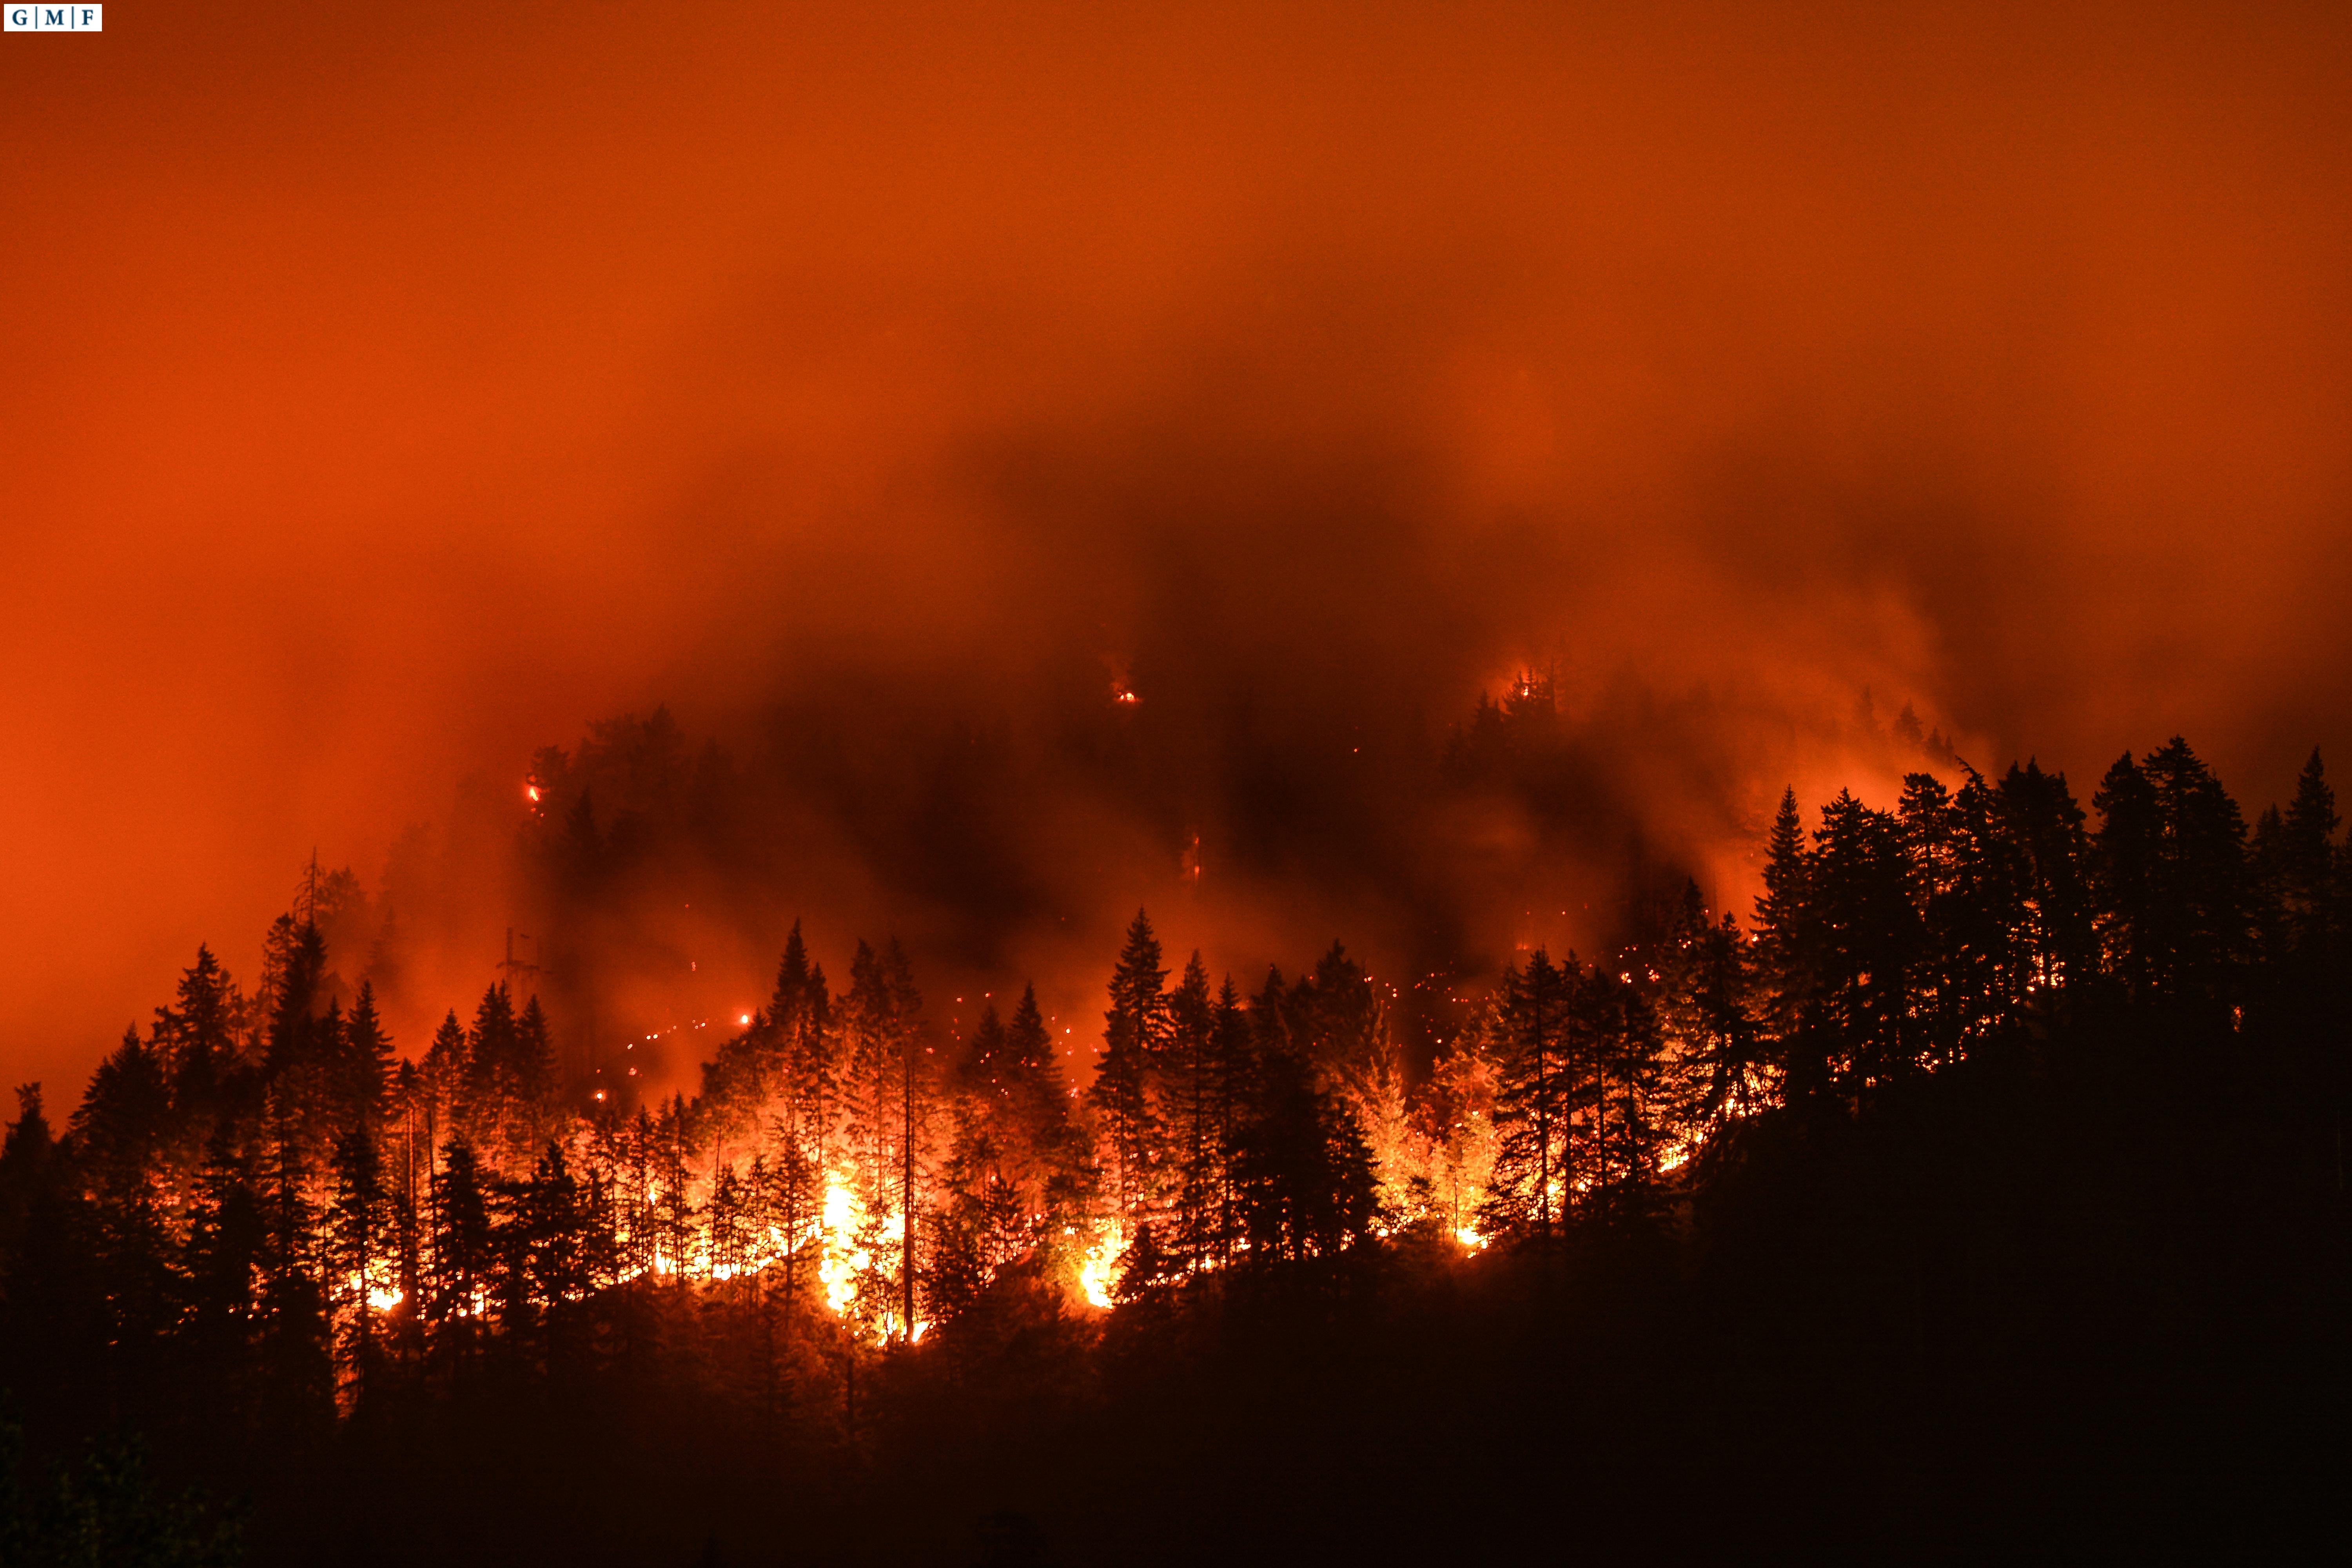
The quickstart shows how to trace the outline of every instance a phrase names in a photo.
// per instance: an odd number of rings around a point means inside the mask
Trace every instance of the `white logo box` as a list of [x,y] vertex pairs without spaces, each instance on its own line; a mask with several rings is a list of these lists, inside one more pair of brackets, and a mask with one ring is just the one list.
[[0,5],[0,29],[9,32],[30,31],[102,32],[102,5],[20,4],[8,0]]

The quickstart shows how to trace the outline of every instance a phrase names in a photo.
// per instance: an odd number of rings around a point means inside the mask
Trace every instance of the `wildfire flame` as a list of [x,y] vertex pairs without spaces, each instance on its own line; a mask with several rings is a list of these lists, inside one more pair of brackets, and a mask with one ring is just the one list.
[[857,1276],[872,1265],[872,1254],[858,1244],[857,1235],[864,1219],[863,1206],[838,1177],[829,1177],[823,1210],[823,1237],[819,1272],[829,1306],[837,1314],[845,1314],[856,1299]]
[[1108,1310],[1114,1305],[1111,1290],[1117,1259],[1122,1248],[1119,1233],[1114,1227],[1096,1242],[1084,1256],[1079,1273],[1080,1288],[1087,1300],[1096,1308]]

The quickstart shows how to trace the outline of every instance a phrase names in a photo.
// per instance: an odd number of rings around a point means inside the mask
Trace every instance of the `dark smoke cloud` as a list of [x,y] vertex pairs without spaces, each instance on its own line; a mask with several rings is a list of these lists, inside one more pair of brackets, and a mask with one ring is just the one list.
[[[761,826],[758,889],[697,920],[658,879],[583,942],[713,963],[709,996],[615,995],[608,1007],[668,1015],[751,987],[797,910],[836,971],[855,933],[907,935],[938,1003],[1035,973],[1070,1019],[1136,902],[1245,977],[1342,936],[1383,963],[1488,960],[1524,936],[1600,942],[1626,886],[1681,868],[1738,904],[1753,827],[1780,786],[1887,788],[1895,761],[1854,720],[1865,687],[1885,718],[1906,699],[1982,766],[2033,751],[2077,776],[2183,729],[2250,798],[2274,795],[2309,743],[2344,744],[2352,185],[2341,13],[1997,7],[1926,16],[1693,6],[1561,16],[1553,8],[1025,13],[1021,20],[866,7],[830,18],[709,7],[676,27],[593,6],[189,12],[0,52],[0,263],[35,291],[0,320],[0,650],[6,653],[0,802],[19,831],[0,906],[0,1057],[16,1076],[73,1079],[205,938],[244,973],[304,860],[411,870],[418,993],[458,1004],[533,911],[512,840],[531,752],[667,700],[693,741],[717,738]],[[1446,790],[1434,773],[1449,726],[1525,668],[1555,670],[1576,743],[1550,797]],[[1206,873],[1188,900],[1179,872],[1196,830]]]

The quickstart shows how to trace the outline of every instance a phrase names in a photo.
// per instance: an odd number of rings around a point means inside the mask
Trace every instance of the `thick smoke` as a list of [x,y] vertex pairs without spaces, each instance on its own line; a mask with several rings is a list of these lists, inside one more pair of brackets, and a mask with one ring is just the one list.
[[[2181,729],[2250,800],[2276,795],[2311,743],[2345,744],[2349,250],[2343,16],[2242,22],[2233,10],[1758,16],[1707,6],[1568,18],[1549,7],[1114,17],[1097,9],[970,25],[867,8],[827,25],[752,7],[667,31],[584,5],[500,24],[480,12],[162,17],[0,61],[0,250],[14,276],[74,280],[53,308],[0,317],[4,808],[19,831],[0,905],[0,1054],[16,1075],[73,1081],[205,939],[245,977],[313,849],[370,894],[338,964],[353,979],[393,910],[404,1042],[492,979],[510,924],[576,1009],[580,1042],[751,1005],[795,912],[836,972],[856,934],[906,939],[940,1019],[1033,975],[1082,1042],[1110,944],[1137,904],[1244,983],[1343,938],[1387,979],[1494,963],[1523,940],[1602,946],[1678,876],[1739,907],[1755,830],[1782,785],[1885,795],[1914,751],[1890,736],[1904,702],[1982,767],[2032,752],[2076,778]],[[604,867],[591,921],[554,902],[520,793],[537,750],[667,702],[682,735],[675,856]],[[1449,734],[1525,673],[1552,680],[1561,716],[1537,764],[1447,771]],[[631,803],[592,788],[605,845]]]

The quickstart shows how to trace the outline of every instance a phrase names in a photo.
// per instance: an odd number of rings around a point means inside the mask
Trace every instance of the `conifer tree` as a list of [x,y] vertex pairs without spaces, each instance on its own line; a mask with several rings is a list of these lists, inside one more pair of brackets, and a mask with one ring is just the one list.
[[[598,1276],[598,1248],[593,1234],[593,1197],[572,1173],[562,1142],[551,1140],[545,1144],[529,1179],[517,1195],[515,1221],[520,1235],[520,1252],[535,1319],[543,1328],[543,1348],[551,1372],[575,1367],[585,1353],[583,1313]],[[730,1221],[740,1237],[740,1191],[730,1169],[722,1173],[729,1188]]]
[[425,1313],[436,1330],[436,1342],[444,1351],[452,1378],[463,1382],[473,1365],[480,1325],[495,1285],[495,1248],[488,1196],[476,1154],[469,1142],[458,1135],[443,1145],[435,1188]]
[[2237,993],[2236,977],[2251,940],[2243,821],[2217,779],[2179,736],[2135,765],[2127,754],[2111,769],[2095,803],[2104,817],[2097,837],[2103,939],[2110,969],[2133,1000],[2174,1005],[2210,1017],[2231,1005]]
[[189,1154],[198,1154],[217,1117],[226,1110],[225,1100],[237,1065],[236,1029],[243,1005],[233,982],[206,946],[200,945],[194,963],[183,973],[175,991],[175,1005],[159,1006],[152,1037],[165,1056],[175,1114],[189,1136]]
[[336,1351],[354,1401],[364,1401],[380,1379],[383,1348],[376,1296],[390,1289],[394,1259],[394,1203],[384,1180],[378,1143],[365,1130],[354,1126],[337,1140],[331,1154],[331,1194],[325,1216],[324,1259],[337,1328]]
[[2045,773],[2031,759],[2021,770],[2013,763],[1998,789],[2010,838],[2024,859],[2022,922],[2018,933],[2031,991],[2061,992],[2096,982],[2098,949],[2089,883],[2090,848],[2084,811],[2072,796],[2063,773]]
[[543,1144],[553,1131],[556,1110],[557,1070],[551,1029],[537,994],[530,996],[517,1017],[509,1083],[511,1100],[510,1121],[507,1132],[508,1144],[520,1154]]
[[254,1163],[224,1127],[209,1140],[205,1162],[197,1176],[184,1258],[184,1315],[180,1331],[206,1382],[242,1406],[248,1396],[262,1306],[255,1283],[268,1263],[268,1237]]
[[2279,873],[2281,898],[2291,942],[2297,954],[2315,958],[2332,953],[2339,898],[2336,885],[2335,833],[2339,822],[2333,791],[2326,782],[2320,752],[2315,747],[2299,774],[2294,795],[2282,821]]
[[1690,1138],[1705,1140],[1734,1120],[1759,1110],[1773,1089],[1751,1003],[1751,976],[1747,961],[1747,944],[1729,913],[1711,924],[1695,882],[1686,888],[1685,908],[1663,955],[1660,1005],[1664,1027],[1676,1045],[1682,1118]]
[[1642,987],[1624,977],[1597,972],[1579,988],[1591,1046],[1595,1084],[1585,1109],[1591,1124],[1594,1157],[1589,1171],[1593,1197],[1605,1219],[1620,1226],[1645,1226],[1658,1219],[1664,1200],[1657,1178],[1667,1137],[1664,1121],[1664,1047],[1655,1010]]
[[271,1083],[266,1101],[260,1179],[264,1241],[259,1270],[259,1363],[264,1373],[264,1403],[274,1420],[300,1427],[331,1418],[333,1410],[331,1342],[325,1293],[320,1277],[317,1214],[309,1194],[313,1170],[303,1139],[304,1110],[289,1076]]
[[362,981],[348,1018],[343,1021],[340,1068],[335,1095],[339,1132],[360,1131],[372,1138],[382,1137],[395,1062],[392,1042],[378,1016],[372,982]]
[[1784,791],[1769,834],[1762,889],[1755,910],[1754,965],[1759,985],[1759,1006],[1769,1037],[1785,1042],[1794,1037],[1811,982],[1807,902],[1811,866],[1793,787]]
[[1101,1124],[1114,1222],[1130,1227],[1150,1214],[1158,1195],[1165,1133],[1157,1097],[1156,1072],[1167,1041],[1168,1011],[1160,948],[1146,914],[1139,910],[1131,925],[1110,983],[1110,1005],[1106,1014],[1105,1048],[1087,1098]]
[[504,1156],[502,1136],[507,1120],[507,1100],[514,1052],[514,1017],[509,995],[503,983],[487,987],[467,1035],[462,1058],[463,1070],[453,1106],[452,1128],[498,1169]]
[[171,1317],[174,1239],[159,1180],[164,1173],[164,1156],[173,1142],[170,1085],[162,1057],[132,1026],[95,1072],[69,1126],[69,1135],[95,1223],[93,1259],[104,1291],[110,1335],[118,1345],[146,1347],[162,1332]]
[[1221,984],[1211,1038],[1211,1064],[1203,1098],[1208,1107],[1215,1170],[1213,1244],[1220,1263],[1230,1263],[1240,1234],[1239,1192],[1235,1164],[1253,1104],[1259,1099],[1259,1062],[1255,1034],[1230,975]]
[[1826,807],[1809,860],[1808,900],[1811,973],[1805,1005],[1799,1013],[1790,1069],[1792,1090],[1819,1082],[1833,1087],[1849,1104],[1869,1097],[1913,1074],[1923,1054],[1913,1023],[1912,984],[1920,947],[1922,921],[1913,901],[1899,826],[1890,815],[1872,810],[1843,791]]
[[429,1044],[420,1069],[425,1116],[424,1138],[428,1150],[437,1148],[446,1138],[463,1133],[470,1144],[471,1113],[469,1046],[466,1033],[453,1009],[446,1014]]
[[1565,967],[1555,965],[1540,947],[1531,954],[1525,969],[1507,966],[1485,1026],[1496,1068],[1494,1118],[1498,1142],[1487,1198],[1480,1211],[1479,1228],[1490,1232],[1515,1231],[1549,1241],[1570,1186],[1567,1158],[1575,1079],[1568,1047],[1572,1009],[1578,1000],[1580,970],[1572,955]]
[[1170,1031],[1163,1079],[1163,1102],[1174,1153],[1173,1183],[1178,1201],[1172,1226],[1172,1255],[1180,1268],[1197,1268],[1213,1250],[1218,1174],[1212,1106],[1216,1017],[1206,970],[1197,951],[1192,953],[1168,1003]]
[[2094,839],[2097,911],[2095,923],[2105,971],[2131,1000],[2152,998],[2164,988],[2158,915],[2155,908],[2161,884],[2158,863],[2162,828],[2152,784],[2127,751],[2107,772],[2092,801],[2102,820]]
[[1050,1254],[1060,1256],[1079,1229],[1096,1197],[1096,1174],[1087,1133],[1073,1111],[1074,1100],[1032,985],[1026,987],[1006,1027],[1003,1053],[1004,1074],[1012,1087],[1014,1124],[1022,1152],[1017,1182],[1025,1211],[1034,1215],[1035,1231]]
[[[1333,1257],[1369,1235],[1379,1208],[1372,1159],[1354,1119],[1332,1094],[1319,1088],[1312,1064],[1300,1053],[1281,1051],[1260,1060],[1257,1102],[1239,1141],[1234,1164],[1240,1226],[1253,1263]],[[1155,1279],[1160,1271],[1155,1263],[1145,1277]]]
[[770,1009],[782,1049],[785,1125],[803,1150],[821,1185],[830,1169],[843,1111],[841,1038],[823,967],[807,959],[796,920],[782,959]]
[[2238,995],[2238,971],[2247,953],[2250,923],[2245,873],[2245,830],[2242,816],[2211,771],[2178,735],[2144,760],[2162,826],[2158,857],[2163,895],[2157,904],[2168,990],[2208,1011],[2226,1007]]
[[1494,1124],[1496,1074],[1483,1033],[1474,1027],[1449,1042],[1433,1065],[1429,1088],[1416,1109],[1434,1151],[1433,1195],[1444,1228],[1464,1240],[1475,1240],[1474,1197],[1489,1187],[1498,1144]]

